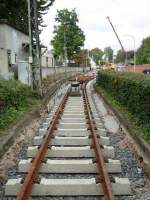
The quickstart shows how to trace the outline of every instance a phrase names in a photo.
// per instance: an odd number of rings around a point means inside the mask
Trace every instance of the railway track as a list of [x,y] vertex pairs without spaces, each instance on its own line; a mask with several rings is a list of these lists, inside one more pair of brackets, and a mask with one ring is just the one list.
[[[57,104],[49,114],[39,131],[38,135],[33,138],[32,146],[29,146],[27,150],[27,155],[28,159],[19,161],[18,173],[22,175],[20,178],[13,179],[9,179],[6,184],[5,191],[5,196],[14,196],[18,200],[26,200],[30,198],[30,196],[37,197],[43,197],[47,196],[51,199],[52,196],[62,197],[67,196],[84,196],[88,197],[97,196],[104,196],[104,199],[109,200],[115,199],[115,195],[130,195],[130,184],[128,178],[120,178],[114,175],[121,173],[121,164],[119,160],[115,160],[114,148],[109,145],[109,139],[105,130],[101,119],[100,119],[92,97],[88,96],[86,90],[86,85],[80,90],[72,93],[68,85],[63,91]],[[64,178],[57,178],[62,174]],[[53,176],[48,176],[53,173]]]

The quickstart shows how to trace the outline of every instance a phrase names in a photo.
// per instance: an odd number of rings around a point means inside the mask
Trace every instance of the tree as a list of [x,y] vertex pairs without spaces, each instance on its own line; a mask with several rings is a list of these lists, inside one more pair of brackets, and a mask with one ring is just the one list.
[[115,59],[115,63],[124,63],[125,61],[125,54],[121,49],[117,51],[117,54]]
[[113,60],[113,51],[111,47],[105,47],[104,50],[105,60],[109,62],[112,62]]
[[150,37],[146,37],[148,38],[143,39],[142,43],[138,50],[137,51],[137,64],[149,64],[150,62]]
[[88,57],[88,50],[86,49],[82,50],[80,52],[76,53],[73,55],[73,60],[76,61],[74,62],[78,64],[78,66],[81,65],[85,65],[90,66],[90,61]]
[[[27,0],[6,0],[1,0],[0,7],[0,20],[2,20],[6,21],[11,25],[22,31],[26,33],[28,33],[28,9]],[[55,0],[39,0],[41,1],[37,2],[38,12],[38,17],[39,25],[42,26],[43,26],[43,20],[42,16],[47,13],[47,12],[49,8]],[[33,1],[34,0],[31,0],[31,5]],[[33,12],[32,15],[33,17]]]
[[57,11],[57,15],[55,19],[56,22],[58,23],[57,26],[54,26],[54,36],[52,41],[51,42],[52,46],[53,45],[54,52],[57,57],[61,56],[62,58],[64,54],[64,44],[65,44],[67,51],[68,59],[71,60],[74,54],[80,52],[81,48],[84,44],[85,36],[83,32],[79,27],[77,23],[78,23],[78,17],[76,13],[75,9],[74,9],[70,11],[68,9],[65,9]]
[[126,52],[127,56],[126,54],[127,58],[127,64],[134,64],[134,50],[131,50]]
[[90,51],[90,55],[93,59],[96,64],[96,65],[100,64],[101,59],[102,61],[103,51],[102,50],[98,48],[95,48]]
[[127,64],[134,64],[134,50],[127,51],[125,52],[120,49],[120,50],[117,51],[117,54],[115,59],[115,63],[125,63],[126,60],[127,62]]

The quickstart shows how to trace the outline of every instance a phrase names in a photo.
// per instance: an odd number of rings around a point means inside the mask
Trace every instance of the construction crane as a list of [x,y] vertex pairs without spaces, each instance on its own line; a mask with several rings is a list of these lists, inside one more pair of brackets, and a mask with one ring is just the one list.
[[116,31],[116,30],[113,25],[108,15],[107,18],[115,34],[115,36],[116,36],[119,43],[121,47],[123,54],[124,52],[125,58],[125,65],[127,62],[127,54],[124,47],[123,46],[123,45]]

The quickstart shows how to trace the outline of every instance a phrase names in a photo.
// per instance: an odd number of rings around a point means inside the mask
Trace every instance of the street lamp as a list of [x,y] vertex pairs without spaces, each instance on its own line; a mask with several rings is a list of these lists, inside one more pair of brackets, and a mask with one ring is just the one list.
[[134,46],[134,71],[135,73],[136,61],[136,44],[135,37],[132,35],[123,35],[129,37],[133,40]]

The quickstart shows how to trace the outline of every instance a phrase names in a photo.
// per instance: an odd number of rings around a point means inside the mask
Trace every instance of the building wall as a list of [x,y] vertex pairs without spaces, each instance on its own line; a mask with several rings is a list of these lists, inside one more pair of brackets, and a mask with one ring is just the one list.
[[0,25],[0,49],[5,49],[6,40],[5,33],[5,25],[1,24]]
[[[4,35],[3,37],[5,37],[3,45],[5,45],[2,47],[6,49],[10,50],[9,49],[13,52],[17,54],[17,59],[20,60],[27,60],[28,56],[28,53],[25,52],[22,47],[22,43],[29,43],[29,39],[27,35],[6,24],[2,24],[2,26],[0,23],[0,33],[2,28],[3,29]],[[13,57],[13,61],[14,63],[14,59]]]
[[[9,73],[10,69],[9,67],[9,63],[12,64],[16,64],[16,62],[21,61],[27,61],[28,57],[28,52],[23,49],[22,44],[24,43],[28,43],[29,39],[27,35],[6,24],[0,24],[0,50],[1,48],[0,55],[0,73]],[[8,56],[8,51],[10,54],[10,60],[9,62]]]
[[[79,72],[83,72],[83,68],[79,67],[67,67],[65,70],[65,67],[43,67],[42,70],[42,77],[43,79],[46,78],[51,75],[55,76],[57,74],[64,73],[66,72],[71,74],[69,75]],[[31,83],[30,74],[30,70],[28,65],[29,64],[25,62],[21,62],[18,68],[18,80],[19,80],[25,84],[30,85]],[[85,68],[85,71],[88,71],[89,69],[90,68]]]
[[[22,77],[21,75],[24,68],[22,66],[24,65],[21,63],[26,63],[26,67],[28,64],[28,50],[29,49],[25,50],[22,45],[23,43],[27,44],[29,43],[29,39],[28,35],[25,34],[6,24],[0,24],[0,75],[6,75],[3,77],[9,77],[9,74],[13,75],[12,74],[13,68],[10,66],[17,64],[18,66],[18,77]],[[53,55],[51,51],[46,51],[42,57],[41,61],[43,74],[43,77],[47,77],[46,76],[53,73],[54,69],[49,69],[54,67],[54,59]]]
[[4,49],[0,49],[0,74],[5,73],[9,72],[8,71],[8,62],[7,51]]
[[[149,68],[150,66],[150,64],[144,64],[142,65],[136,65],[135,68],[135,73],[142,73],[144,69]],[[134,72],[134,66],[132,65],[133,66],[129,66],[127,67],[127,71],[132,72]]]

